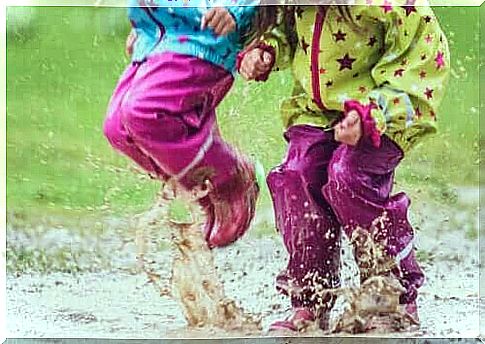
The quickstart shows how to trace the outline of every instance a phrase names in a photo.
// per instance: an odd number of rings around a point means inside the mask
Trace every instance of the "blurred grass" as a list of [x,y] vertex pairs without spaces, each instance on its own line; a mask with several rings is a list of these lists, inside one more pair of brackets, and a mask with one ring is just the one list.
[[[124,40],[128,30],[124,9],[60,7],[43,7],[35,8],[9,7],[7,14],[7,209],[29,224],[44,218],[73,219],[128,215],[146,208],[151,202],[158,187],[157,183],[138,173],[134,173],[131,162],[111,150],[102,134],[102,123],[109,98],[119,76],[127,62],[123,54]],[[453,76],[440,116],[441,132],[409,155],[397,172],[398,187],[408,190],[423,189],[444,200],[452,198],[449,186],[478,185],[479,137],[478,122],[479,96],[478,80],[479,8],[435,8],[449,37],[453,56]],[[222,131],[225,137],[244,151],[259,158],[266,170],[278,164],[283,156],[285,148],[278,110],[279,101],[291,91],[291,76],[287,73],[274,74],[266,84],[247,84],[239,80],[218,111]],[[266,189],[260,202],[270,204]],[[31,21],[24,20],[32,13]]]

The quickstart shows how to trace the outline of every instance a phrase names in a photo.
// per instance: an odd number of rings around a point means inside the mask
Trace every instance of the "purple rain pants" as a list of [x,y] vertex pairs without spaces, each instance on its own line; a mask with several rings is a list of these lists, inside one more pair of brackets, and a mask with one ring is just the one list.
[[337,143],[333,137],[333,132],[325,132],[319,128],[306,125],[295,125],[287,130],[284,136],[289,145],[284,162],[269,173],[267,179],[274,205],[276,226],[283,237],[284,244],[289,254],[287,269],[277,276],[276,286],[280,292],[290,296],[293,308],[306,307],[322,312],[328,312],[336,299],[328,294],[318,292],[318,285],[324,288],[335,288],[339,286],[341,229],[350,237],[357,226],[368,230],[375,219],[385,215],[384,225],[376,237],[385,245],[384,249],[388,256],[395,260],[396,266],[392,271],[408,291],[401,296],[401,304],[413,303],[417,296],[417,290],[424,282],[424,275],[416,260],[413,247],[413,230],[407,219],[407,213],[410,202],[404,192],[391,196],[394,171],[403,157],[403,152],[393,141],[384,135],[380,148],[374,148],[371,143],[364,139],[355,147]]
[[149,57],[145,62],[131,64],[125,71],[118,83],[110,102],[106,119],[104,123],[104,133],[110,143],[114,148],[132,159],[145,170],[163,180],[173,178],[189,189],[203,182],[203,178],[210,177],[212,185],[216,187],[231,179],[237,172],[238,154],[222,140],[217,126],[215,108],[232,86],[233,78],[231,74],[223,69],[203,60],[191,56],[172,53],[162,53]]

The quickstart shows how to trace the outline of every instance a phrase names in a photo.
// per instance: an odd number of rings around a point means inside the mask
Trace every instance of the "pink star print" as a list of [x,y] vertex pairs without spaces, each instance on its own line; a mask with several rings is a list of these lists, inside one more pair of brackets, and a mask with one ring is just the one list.
[[383,9],[385,13],[387,13],[391,11],[392,11],[393,8],[391,3],[387,0],[385,0],[383,6],[381,6]]
[[430,34],[428,34],[425,38],[426,43],[431,44],[433,40],[433,36]]
[[444,59],[444,53],[439,51],[435,59],[436,64],[437,68],[438,69],[439,69],[443,68],[445,64]]

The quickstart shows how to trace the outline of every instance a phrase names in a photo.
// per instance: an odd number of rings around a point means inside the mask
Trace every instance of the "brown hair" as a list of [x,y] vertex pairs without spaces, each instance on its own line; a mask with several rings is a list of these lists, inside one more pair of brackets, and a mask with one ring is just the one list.
[[277,25],[278,19],[278,10],[277,6],[271,5],[259,5],[255,15],[252,22],[251,26],[246,33],[243,38],[246,43],[250,43],[256,40],[261,38],[265,33],[269,31]]
[[346,21],[353,22],[352,15],[351,17],[350,10],[350,6],[348,5],[339,5],[338,8],[339,13]]
[[285,22],[284,29],[285,27],[285,34],[288,38],[288,42],[293,48],[298,42],[298,37],[294,28],[295,22],[295,6],[291,5],[260,4],[258,8],[257,12],[253,20],[251,28],[244,38],[246,43],[249,44],[257,43],[259,40],[263,39],[265,34],[269,32],[275,27]]

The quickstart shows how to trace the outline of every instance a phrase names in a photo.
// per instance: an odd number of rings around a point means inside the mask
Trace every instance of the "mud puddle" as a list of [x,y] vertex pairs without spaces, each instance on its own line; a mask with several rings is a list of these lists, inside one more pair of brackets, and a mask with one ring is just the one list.
[[[289,310],[288,301],[277,294],[274,288],[274,277],[285,265],[285,253],[280,239],[276,237],[257,238],[250,235],[231,247],[214,251],[214,269],[224,293],[222,298],[233,300],[247,314],[253,315],[260,319],[263,330],[255,329],[251,331],[211,329],[188,329],[186,314],[174,298],[160,295],[160,290],[148,281],[146,274],[135,273],[139,267],[136,262],[137,248],[135,244],[119,245],[124,240],[109,233],[105,233],[106,237],[112,236],[117,238],[105,258],[116,262],[95,272],[84,271],[74,274],[54,272],[46,273],[33,272],[7,275],[7,326],[10,337],[25,337],[144,338],[182,338],[267,336],[266,328],[274,321],[286,316]],[[479,322],[478,291],[478,242],[454,223],[477,226],[477,214],[474,209],[477,192],[465,197],[454,209],[461,209],[454,212],[449,209],[435,208],[433,204],[420,205],[412,215],[414,223],[418,224],[418,244],[422,262],[427,278],[418,300],[422,328],[412,333],[391,333],[392,337],[406,336],[447,337],[477,337]],[[162,267],[157,277],[161,284],[170,285],[171,259],[169,250],[165,248],[152,257]],[[343,276],[344,284],[351,287],[354,283],[355,268],[347,248]],[[263,218],[271,212],[262,212],[255,225],[272,220]],[[75,251],[75,240],[84,241],[82,237],[64,241]],[[25,237],[21,245],[36,245],[43,240],[32,243]],[[321,336],[320,330],[303,336]],[[44,231],[45,235],[53,236],[55,231]],[[87,264],[90,260],[80,254]],[[90,254],[96,256],[97,251]]]

